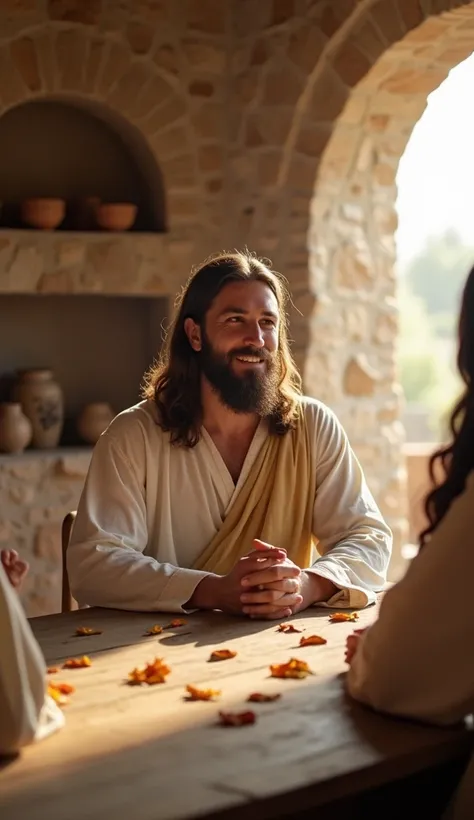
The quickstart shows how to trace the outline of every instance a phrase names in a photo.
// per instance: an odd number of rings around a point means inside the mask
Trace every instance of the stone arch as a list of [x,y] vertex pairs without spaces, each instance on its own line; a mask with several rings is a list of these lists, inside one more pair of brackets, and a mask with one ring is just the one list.
[[[348,0],[340,4],[314,4],[304,19],[288,21],[285,38],[280,34],[278,59],[272,59],[272,27],[250,44],[248,73],[240,75],[237,90],[244,104],[240,138],[249,151],[242,171],[259,182],[253,189],[247,184],[249,204],[247,215],[240,215],[246,242],[275,258],[288,277],[297,309],[291,318],[295,356],[304,376],[306,390],[332,406],[343,423],[362,462],[372,488],[400,546],[405,537],[404,465],[402,456],[403,430],[399,421],[401,398],[397,380],[395,355],[398,326],[394,269],[396,216],[396,169],[409,137],[426,104],[427,95],[445,79],[450,69],[473,52],[474,4],[469,0],[360,0]],[[259,82],[251,81],[253,63],[262,66]]]
[[[0,86],[0,116],[12,107],[38,99],[64,100],[85,108],[117,129],[126,142],[139,146],[144,139],[146,146],[141,153],[150,152],[162,177],[166,198],[170,193],[199,188],[199,182],[192,128],[185,119],[187,112],[186,98],[180,89],[178,80],[152,60],[135,53],[129,45],[116,39],[107,32],[103,34],[77,26],[57,28],[54,24],[46,23],[11,39],[2,49],[0,55],[0,72],[10,81]],[[170,213],[171,228],[173,221],[173,208]]]

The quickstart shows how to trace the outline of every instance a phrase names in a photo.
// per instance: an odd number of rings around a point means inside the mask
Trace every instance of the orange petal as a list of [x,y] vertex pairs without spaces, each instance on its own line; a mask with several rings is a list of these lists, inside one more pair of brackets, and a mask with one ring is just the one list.
[[75,634],[77,636],[86,636],[97,635],[102,634],[102,630],[98,630],[93,628],[87,627],[82,626],[77,628]]
[[281,693],[269,694],[264,694],[259,692],[251,693],[247,699],[247,701],[252,702],[261,702],[259,703],[273,702],[281,697]]
[[296,628],[293,624],[289,623],[283,623],[278,626],[277,630],[278,632],[291,633],[298,633],[302,631],[302,630]]
[[303,679],[309,675],[313,674],[308,665],[305,661],[301,661],[293,658],[285,664],[276,664],[270,666],[271,676],[278,678],[286,678]]
[[59,672],[60,667],[56,666],[52,666],[47,668],[47,673],[49,674],[53,674]]
[[186,621],[182,619],[173,619],[168,625],[164,627],[165,629],[172,628],[178,628],[184,625],[185,625]]
[[338,612],[330,614],[329,618],[330,622],[350,622],[357,621],[359,616],[357,612],[348,613],[344,612]]
[[234,658],[238,652],[227,649],[221,649],[219,650],[214,650],[210,656],[209,661],[221,661]]
[[147,635],[152,635],[161,634],[163,631],[163,627],[159,625],[153,625],[153,626],[147,629],[144,634]]
[[148,685],[152,685],[165,682],[166,676],[170,674],[171,668],[165,664],[163,660],[159,658],[155,658],[153,662],[146,664],[144,668],[136,668],[131,671],[128,676],[128,683],[131,685],[135,685],[143,683]]
[[225,712],[220,711],[219,714],[220,724],[224,726],[234,726],[232,727],[255,724],[256,720],[256,714],[252,711],[247,711],[239,713]]
[[197,700],[208,701],[218,697],[222,694],[220,690],[206,689],[200,689],[192,685],[186,685],[186,691],[188,694],[188,700]]
[[75,658],[67,659],[63,664],[63,668],[73,669],[76,668],[90,667],[92,664],[92,662],[88,656],[83,656],[79,658]]
[[317,635],[310,636],[300,638],[299,646],[301,647],[310,646],[323,645],[327,643],[327,640]]

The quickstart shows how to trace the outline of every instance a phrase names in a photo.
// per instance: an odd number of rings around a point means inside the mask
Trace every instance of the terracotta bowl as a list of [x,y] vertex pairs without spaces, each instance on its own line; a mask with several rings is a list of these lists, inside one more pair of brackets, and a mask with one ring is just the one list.
[[21,207],[22,220],[29,225],[33,227],[46,230],[50,230],[55,228],[63,221],[65,214],[65,202],[63,199],[41,198],[31,198],[23,201]]
[[131,228],[136,218],[137,210],[137,206],[131,203],[105,203],[98,206],[96,212],[96,219],[99,226],[105,230],[112,231],[125,231]]

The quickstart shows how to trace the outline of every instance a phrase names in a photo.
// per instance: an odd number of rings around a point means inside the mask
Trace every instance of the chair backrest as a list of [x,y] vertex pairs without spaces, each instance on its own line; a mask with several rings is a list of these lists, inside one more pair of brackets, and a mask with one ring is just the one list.
[[61,606],[62,612],[67,612],[72,611],[75,603],[70,591],[67,569],[67,549],[69,544],[72,527],[76,516],[76,511],[70,511],[65,517],[62,524],[61,536],[62,548],[62,597]]

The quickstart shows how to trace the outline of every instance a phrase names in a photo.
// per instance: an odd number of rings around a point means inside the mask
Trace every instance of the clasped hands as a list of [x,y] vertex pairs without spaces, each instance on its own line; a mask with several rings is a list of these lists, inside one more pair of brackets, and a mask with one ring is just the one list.
[[302,570],[288,558],[286,550],[276,548],[257,539],[253,543],[254,549],[247,555],[238,560],[230,572],[224,576],[208,575],[200,582],[188,604],[189,608],[206,609],[218,609],[231,614],[245,614],[251,618],[268,619],[282,619],[298,612],[316,602],[326,600],[336,591],[336,587],[328,580],[313,573]]

